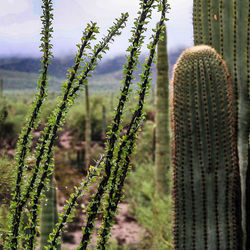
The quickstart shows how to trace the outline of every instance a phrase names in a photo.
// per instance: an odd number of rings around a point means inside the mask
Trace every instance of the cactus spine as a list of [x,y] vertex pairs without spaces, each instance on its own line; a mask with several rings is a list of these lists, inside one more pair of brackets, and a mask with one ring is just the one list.
[[167,50],[166,46],[167,44],[166,31],[166,27],[163,32],[162,40],[159,41],[157,51],[157,72],[156,95],[156,125],[155,138],[156,142],[155,149],[155,163],[156,193],[160,195],[163,194],[170,193],[170,180],[169,176],[170,162],[170,147],[170,127],[169,96],[169,84],[168,71],[169,67]]
[[239,214],[240,206],[240,200],[237,196],[240,187],[235,128],[235,121],[233,107],[232,87],[227,68],[225,63],[215,50],[208,46],[203,45],[190,48],[183,52],[174,68],[173,85],[173,179],[174,217],[174,243],[175,249],[211,249],[241,249],[240,236],[240,218]]
[[[48,178],[50,178],[49,188],[45,193],[45,200],[42,205],[41,227],[41,242],[40,249],[43,250],[47,244],[49,237],[49,235],[52,231],[58,221],[57,201],[56,196],[56,185],[53,179],[53,175],[52,175]],[[58,245],[56,249],[61,249],[60,245]]]
[[250,194],[250,190],[249,155],[249,94],[250,72],[249,56],[250,50],[250,4],[249,0],[233,0],[229,1],[223,0],[194,0],[193,16],[194,32],[194,40],[195,44],[208,44],[215,48],[223,57],[227,63],[232,78],[232,82],[234,90],[238,124],[237,137],[238,135],[238,144],[239,160],[241,176],[242,206],[242,211],[243,221],[242,223],[244,235],[244,247],[247,238],[249,238],[247,244],[246,249],[250,249]]

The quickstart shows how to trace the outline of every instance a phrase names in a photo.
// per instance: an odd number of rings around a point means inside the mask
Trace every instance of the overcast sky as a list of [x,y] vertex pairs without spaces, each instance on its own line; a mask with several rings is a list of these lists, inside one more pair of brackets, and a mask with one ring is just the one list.
[[[131,26],[138,10],[139,6],[139,0],[54,0],[54,18],[53,25],[54,29],[53,38],[53,52],[55,56],[63,56],[75,53],[76,49],[75,43],[79,43],[84,27],[88,21],[96,21],[100,27],[100,37],[107,33],[104,31],[112,24],[115,18],[119,17],[121,12],[129,12],[130,16],[129,21],[121,36],[116,38],[110,49],[109,55],[113,56],[119,54],[123,54],[127,47]],[[41,24],[40,20],[42,0],[0,0],[0,56],[18,55],[23,56],[40,56],[39,48],[40,42],[40,34]],[[171,10],[167,16],[170,20],[167,22],[168,36],[168,45],[169,49],[192,46],[192,0],[168,0],[171,6]],[[156,23],[159,19],[159,14],[154,13],[147,35],[149,38],[151,28],[155,27]],[[142,50],[146,52],[146,47]]]

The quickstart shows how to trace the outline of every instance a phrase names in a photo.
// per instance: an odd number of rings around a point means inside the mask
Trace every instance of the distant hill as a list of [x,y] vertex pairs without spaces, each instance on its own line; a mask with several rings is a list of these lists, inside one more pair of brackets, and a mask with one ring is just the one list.
[[[18,90],[29,89],[33,89],[37,87],[37,81],[39,77],[39,73],[20,72],[21,71],[4,70],[0,69],[0,76],[3,80],[3,82],[4,90],[9,89],[7,90],[14,89]],[[50,86],[54,89],[59,89],[59,86],[61,86],[60,81],[61,83],[63,79],[62,79],[52,76],[50,78]]]
[[[37,80],[39,76],[40,64],[40,59],[36,58],[15,58],[1,58],[0,63],[0,78],[4,78],[4,85],[5,89],[18,89],[35,88]],[[92,77],[89,81],[91,82],[91,86],[96,89],[106,89],[108,88],[117,89],[120,87],[119,83],[121,79],[122,71],[123,66],[126,60],[125,56],[116,56],[116,57],[104,60],[97,67]],[[57,59],[59,58],[52,59],[49,68],[51,83],[51,88],[59,89],[60,84],[65,78],[67,73],[67,69],[73,66],[74,61],[71,57],[67,57],[63,59]],[[170,72],[171,74],[173,65],[176,61],[183,49],[180,49],[170,53],[169,54]],[[145,59],[145,56],[141,56],[140,60],[142,63]],[[155,75],[155,64],[153,70],[153,79]]]
[[[41,66],[39,58],[5,58],[0,60],[0,70],[6,70],[23,72],[30,73],[38,73]],[[74,65],[74,59],[68,57],[63,59],[57,58],[51,60],[51,64],[49,66],[49,70],[50,74],[56,77],[63,78],[67,75],[67,70]],[[104,61],[99,64],[95,72],[97,75],[110,73],[115,72],[121,70],[123,65],[125,62],[125,56],[117,56],[116,58],[110,59]]]

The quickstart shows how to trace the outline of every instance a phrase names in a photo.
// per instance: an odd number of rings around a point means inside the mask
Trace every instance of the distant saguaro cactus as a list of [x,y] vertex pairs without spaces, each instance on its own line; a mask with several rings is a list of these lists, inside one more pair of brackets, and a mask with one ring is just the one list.
[[[41,242],[40,249],[43,250],[47,244],[49,237],[49,235],[52,231],[58,221],[57,201],[56,194],[56,185],[53,179],[53,175],[49,176],[50,180],[49,187],[45,194],[45,199],[42,206],[41,227]],[[58,245],[56,249],[61,249],[60,245]]]
[[90,109],[89,98],[89,94],[88,83],[85,83],[84,88],[85,86],[85,98],[86,112],[85,129],[85,169],[87,172],[90,164],[90,159],[91,141],[91,124]]
[[106,119],[106,108],[104,104],[102,106],[102,140],[105,140],[106,134],[106,125],[107,127],[106,122],[107,124]]
[[4,97],[3,96],[3,79],[0,79],[0,98]]
[[174,210],[174,249],[241,249],[241,233],[240,198],[239,194],[240,187],[235,128],[235,119],[233,107],[233,91],[228,71],[225,63],[216,51],[208,46],[203,45],[189,48],[181,55],[174,68],[173,85],[173,184]]
[[157,51],[157,72],[156,95],[155,101],[156,111],[156,116],[155,120],[156,125],[155,138],[156,142],[155,149],[155,175],[156,183],[155,185],[156,189],[156,193],[160,195],[165,194],[170,192],[170,174],[169,174],[171,158],[170,128],[169,95],[169,82],[168,73],[169,67],[167,49],[166,27],[163,33],[163,39],[159,41]]

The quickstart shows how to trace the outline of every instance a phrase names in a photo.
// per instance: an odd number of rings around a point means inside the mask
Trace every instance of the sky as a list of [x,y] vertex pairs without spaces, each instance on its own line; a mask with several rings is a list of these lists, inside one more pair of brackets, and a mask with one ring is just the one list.
[[[80,42],[83,30],[87,23],[91,21],[96,22],[100,28],[100,32],[99,37],[103,37],[106,33],[107,28],[111,26],[114,20],[119,17],[121,12],[128,12],[130,16],[126,27],[123,31],[121,36],[115,38],[114,42],[110,47],[109,56],[122,55],[128,46],[128,41],[133,21],[136,16],[139,9],[139,0],[53,0],[54,16],[53,27],[54,29],[52,42],[53,44],[53,54],[57,57],[62,57],[70,55],[76,52],[76,44]],[[0,13],[0,57],[7,56],[37,57],[42,56],[39,49],[41,24],[40,17],[42,0],[0,0],[1,4]],[[168,0],[171,7],[167,16],[170,20],[166,23],[168,38],[168,49],[173,50],[180,48],[191,46],[193,41],[192,34],[192,0]],[[147,41],[151,33],[151,29],[155,27],[159,19],[159,13],[154,12],[153,17],[146,33]],[[146,54],[146,44],[142,50]]]

